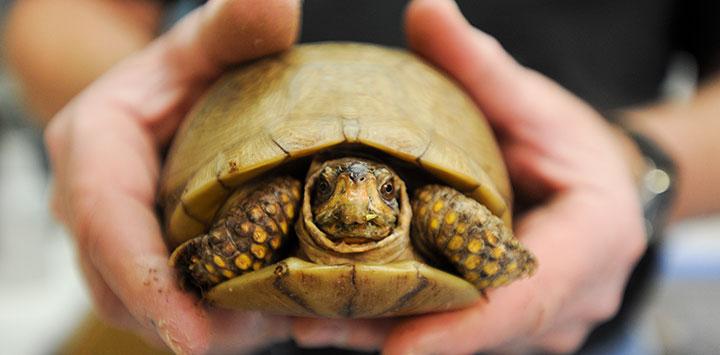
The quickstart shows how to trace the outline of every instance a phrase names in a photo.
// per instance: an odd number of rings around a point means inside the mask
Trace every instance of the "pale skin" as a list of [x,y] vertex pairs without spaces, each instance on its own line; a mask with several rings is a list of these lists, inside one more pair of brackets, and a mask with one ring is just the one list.
[[[616,313],[628,275],[646,247],[632,171],[637,170],[639,155],[630,142],[613,132],[597,112],[548,79],[517,64],[493,39],[468,25],[451,2],[444,0],[414,0],[406,12],[406,28],[410,45],[417,52],[456,78],[476,101],[498,133],[516,192],[539,198],[540,204],[516,220],[515,233],[537,257],[540,265],[534,277],[488,293],[489,300],[463,310],[399,320],[358,321],[294,320],[251,313],[225,313],[206,309],[176,287],[173,271],[167,266],[167,250],[163,244],[153,206],[159,169],[158,150],[169,139],[190,102],[228,65],[291,46],[298,29],[298,3],[290,1],[237,1],[213,1],[136,55],[123,62],[82,93],[53,118],[46,134],[56,180],[54,209],[75,236],[79,257],[97,307],[104,318],[147,334],[156,331],[167,344],[180,353],[202,353],[211,348],[244,351],[293,337],[305,346],[333,345],[364,349],[381,348],[389,354],[416,353],[468,353],[478,351],[570,351],[579,346],[592,326]],[[720,187],[712,182],[720,180],[720,164],[707,158],[720,154],[714,133],[720,131],[720,80],[708,82],[691,102],[662,104],[628,111],[629,123],[658,141],[679,164],[679,195],[672,214],[676,219],[720,210]],[[146,292],[145,281],[164,291],[161,298]],[[251,46],[250,37],[265,39],[260,46]]]

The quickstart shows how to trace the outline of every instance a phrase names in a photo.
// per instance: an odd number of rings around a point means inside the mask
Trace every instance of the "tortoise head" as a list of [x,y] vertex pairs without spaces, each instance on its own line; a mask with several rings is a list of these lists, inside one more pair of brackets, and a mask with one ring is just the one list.
[[386,165],[358,158],[342,158],[326,162],[315,179],[311,197],[312,214],[315,224],[331,241],[358,244],[381,240],[390,235],[396,227],[400,210],[397,191],[399,176]]
[[409,236],[412,212],[406,187],[402,179],[387,165],[360,158],[350,157],[328,160],[317,157],[311,164],[303,193],[303,199],[299,219],[295,226],[299,240],[300,254],[309,260],[321,264],[340,264],[352,262],[366,262],[382,264],[394,261],[412,259],[414,255]]

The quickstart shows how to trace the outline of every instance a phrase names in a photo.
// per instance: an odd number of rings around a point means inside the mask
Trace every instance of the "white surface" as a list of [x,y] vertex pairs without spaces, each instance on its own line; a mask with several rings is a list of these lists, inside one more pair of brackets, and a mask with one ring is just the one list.
[[81,279],[74,265],[74,256],[70,242],[59,227],[52,222],[48,213],[44,173],[38,159],[37,148],[21,131],[0,132],[0,233],[0,354],[50,354],[56,345],[65,338],[88,307],[88,302]]

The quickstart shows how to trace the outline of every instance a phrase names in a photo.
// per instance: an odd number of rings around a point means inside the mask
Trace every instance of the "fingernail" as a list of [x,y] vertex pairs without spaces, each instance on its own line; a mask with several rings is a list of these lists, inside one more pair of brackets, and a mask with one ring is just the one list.
[[157,322],[156,329],[158,333],[166,345],[170,348],[173,353],[183,355],[192,353],[188,350],[190,349],[185,348],[177,338],[177,336],[172,336],[171,331],[167,325],[167,323],[161,320]]

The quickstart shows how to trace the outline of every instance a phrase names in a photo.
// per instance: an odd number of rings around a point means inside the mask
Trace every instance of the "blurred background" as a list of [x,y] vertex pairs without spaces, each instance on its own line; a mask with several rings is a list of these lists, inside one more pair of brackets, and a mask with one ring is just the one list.
[[[2,64],[5,50],[0,46],[0,345],[0,354],[52,354],[74,330],[90,309],[87,293],[75,261],[73,246],[65,232],[53,219],[48,208],[49,187],[51,182],[40,131],[25,112],[11,75]],[[633,324],[621,343],[607,345],[603,353],[626,354],[720,354],[720,215],[672,225],[658,255],[658,268],[636,308],[626,320]],[[688,96],[694,88],[692,62],[680,56],[668,75],[665,87],[666,94],[678,97]],[[0,25],[9,6],[9,0],[0,0]]]

